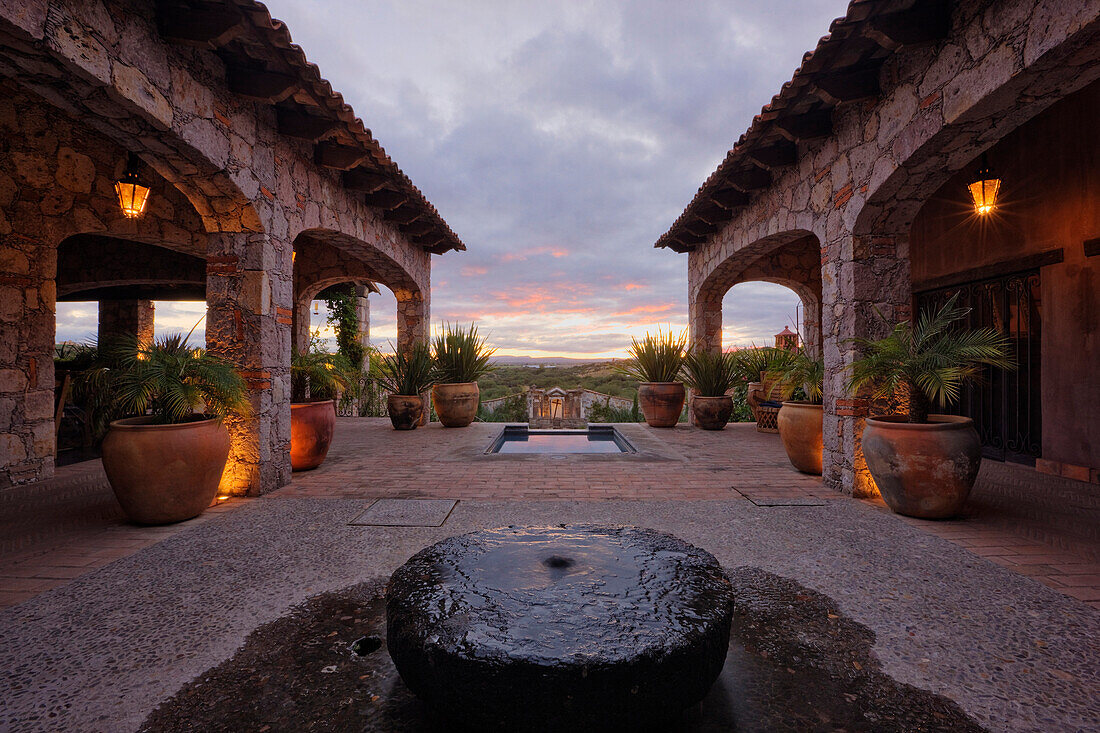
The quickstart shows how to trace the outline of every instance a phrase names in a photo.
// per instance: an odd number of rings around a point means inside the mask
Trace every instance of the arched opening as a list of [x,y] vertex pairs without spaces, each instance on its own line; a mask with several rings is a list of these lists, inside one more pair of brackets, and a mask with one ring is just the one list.
[[736,283],[725,295],[722,302],[722,334],[721,343],[724,350],[754,346],[774,346],[775,336],[785,328],[798,332],[801,344],[805,339],[802,317],[807,308],[802,295],[788,285],[762,281]]

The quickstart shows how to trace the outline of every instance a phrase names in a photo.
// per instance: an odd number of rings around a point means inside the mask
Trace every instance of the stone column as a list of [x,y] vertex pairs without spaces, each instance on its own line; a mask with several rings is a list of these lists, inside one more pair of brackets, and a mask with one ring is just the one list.
[[369,370],[370,324],[370,320],[369,289],[365,286],[355,286],[355,292],[356,296],[359,340],[364,349],[364,355],[362,367],[365,373]]
[[689,329],[690,347],[699,348],[715,353],[721,352],[722,346],[722,298],[692,290],[689,294]]
[[255,495],[275,489],[289,481],[290,399],[289,369],[292,314],[291,245],[266,234],[244,233],[211,234],[207,263],[207,298],[208,310],[206,338],[208,348],[235,363],[248,383],[252,407],[251,416],[232,418],[228,423],[232,440],[231,454],[222,481],[222,490],[228,493]]
[[[430,335],[430,296],[428,291],[417,291],[397,290],[395,294],[397,301],[397,351],[407,353],[418,342],[428,342]],[[423,415],[420,425],[425,425],[429,423],[431,412],[431,391],[421,394],[424,406]]]
[[100,300],[98,306],[98,343],[105,344],[114,338],[120,336],[136,336],[140,345],[150,344],[154,337],[154,323],[155,309],[154,302],[150,300]]
[[[53,473],[55,449],[53,349],[54,345],[56,288],[53,274],[56,269],[56,248],[34,236],[10,233],[0,236],[0,487],[48,478]],[[28,233],[41,227],[26,226]]]
[[[828,245],[822,270],[823,302],[831,304],[823,312],[822,322],[825,369],[824,392],[824,482],[833,488],[856,496],[874,495],[877,491],[862,454],[861,434],[871,404],[865,397],[849,395],[845,388],[849,366],[859,355],[850,340],[857,337],[879,338],[885,336],[897,321],[908,319],[911,313],[911,280],[907,238],[903,236],[854,236],[848,235]],[[878,316],[876,308],[886,320]]]
[[808,354],[815,356],[821,354],[821,306],[818,300],[806,297],[802,299],[803,311],[801,328],[804,342],[803,347]]
[[292,342],[295,349],[300,353],[305,353],[309,349],[311,334],[311,318],[310,313],[311,301],[304,300],[294,303],[292,321]]

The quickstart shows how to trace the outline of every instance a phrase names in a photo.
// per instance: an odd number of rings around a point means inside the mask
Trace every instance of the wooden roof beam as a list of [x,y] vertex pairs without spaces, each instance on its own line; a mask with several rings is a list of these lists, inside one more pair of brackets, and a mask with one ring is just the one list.
[[239,34],[244,28],[242,14],[219,4],[204,4],[186,8],[163,1],[157,4],[157,23],[161,38],[170,43],[209,49],[213,49],[226,44]]
[[770,185],[772,181],[770,173],[766,170],[756,166],[728,173],[726,179],[729,185],[741,191],[746,193],[764,188]]
[[434,247],[446,241],[448,239],[441,231],[435,230],[428,233],[411,237],[413,243],[418,245],[426,249]]
[[433,222],[425,218],[421,218],[413,222],[405,224],[401,224],[398,228],[402,232],[409,236],[420,236],[426,234],[435,229],[437,225]]
[[722,225],[729,221],[733,215],[730,210],[711,201],[705,200],[701,200],[694,208],[694,212],[695,216],[704,221],[713,224]]
[[384,220],[401,224],[409,224],[415,221],[421,217],[422,213],[420,209],[414,206],[407,204],[403,204],[398,207],[387,211],[383,215]]
[[775,124],[778,130],[792,141],[796,142],[824,137],[832,134],[832,108],[817,110],[800,114],[795,114],[788,117],[780,117],[775,120]]
[[731,210],[745,206],[750,202],[751,198],[747,193],[734,188],[724,188],[709,195],[710,200],[714,201],[718,205]]
[[237,95],[253,101],[272,104],[283,101],[297,91],[300,81],[295,77],[281,73],[230,65],[227,69],[227,84],[230,91]]
[[328,168],[347,171],[357,167],[369,154],[364,147],[343,145],[329,141],[323,141],[314,146],[314,159],[318,165]]
[[408,195],[400,192],[388,189],[382,189],[373,193],[367,194],[363,197],[364,203],[371,207],[385,210],[397,208],[408,200]]
[[841,71],[823,74],[815,78],[813,82],[817,93],[828,103],[845,103],[878,96],[882,93],[879,81],[881,61],[877,63],[862,64]]
[[277,108],[277,129],[280,134],[290,137],[309,141],[315,143],[335,130],[340,121],[284,108]]
[[392,182],[391,178],[382,173],[362,167],[357,167],[343,173],[343,181],[345,188],[351,191],[362,193],[374,193],[384,188],[387,184]]
[[787,140],[780,140],[770,145],[762,146],[748,150],[748,157],[770,170],[796,164],[798,153],[796,144]]
[[951,17],[951,0],[923,0],[907,10],[883,15],[872,18],[865,24],[864,35],[877,43],[885,49],[892,51],[904,45],[913,45],[936,42],[946,37],[950,33]]

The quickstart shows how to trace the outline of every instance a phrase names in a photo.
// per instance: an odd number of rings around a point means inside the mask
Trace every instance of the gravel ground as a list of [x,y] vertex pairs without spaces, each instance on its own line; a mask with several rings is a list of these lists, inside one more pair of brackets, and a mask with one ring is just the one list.
[[383,578],[421,547],[453,534],[496,525],[580,522],[635,524],[668,531],[713,553],[727,570],[755,567],[825,595],[840,613],[873,634],[872,656],[893,681],[949,698],[980,725],[996,731],[1100,730],[1100,652],[1097,647],[1099,612],[861,504],[840,500],[821,506],[759,507],[745,500],[680,502],[459,502],[442,527],[380,527],[347,525],[367,507],[363,500],[287,498],[275,495],[251,502],[0,614],[0,730],[128,731],[136,729],[155,707],[203,672],[230,659],[252,631],[312,596]]

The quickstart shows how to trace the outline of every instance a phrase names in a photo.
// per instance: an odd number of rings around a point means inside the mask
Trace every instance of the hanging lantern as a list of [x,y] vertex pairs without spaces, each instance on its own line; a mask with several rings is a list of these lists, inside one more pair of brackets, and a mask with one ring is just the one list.
[[143,185],[137,174],[137,157],[131,152],[128,157],[125,173],[115,184],[115,188],[123,215],[127,218],[138,218],[142,216],[147,202],[150,190],[147,186]]
[[314,314],[318,314],[319,312],[319,303],[316,301],[314,301]]
[[995,209],[997,197],[1001,183],[1000,179],[996,177],[988,165],[986,155],[982,154],[981,166],[972,182],[968,186],[970,194],[973,200],[976,213],[980,215],[987,215]]

